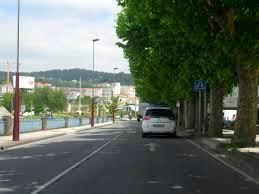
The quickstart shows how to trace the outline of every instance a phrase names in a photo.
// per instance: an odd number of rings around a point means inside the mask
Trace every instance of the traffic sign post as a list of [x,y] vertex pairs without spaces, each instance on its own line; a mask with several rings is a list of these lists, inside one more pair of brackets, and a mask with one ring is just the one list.
[[176,105],[177,109],[177,118],[178,116],[177,121],[177,126],[179,129],[180,125],[180,101],[177,101]]
[[204,126],[203,133],[205,133],[205,127],[206,111],[206,106],[207,108],[206,104],[207,102],[206,95],[206,81],[204,80],[195,80],[194,83],[194,91],[199,92],[199,108],[198,112],[199,118],[198,126],[200,131],[200,133],[202,133],[201,120],[201,105],[202,107],[201,102],[202,92],[205,92],[204,97]]
[[199,118],[199,129],[201,133],[201,90],[199,90],[199,114],[198,112]]
[[197,91],[205,91],[206,89],[206,81],[204,80],[195,80],[194,83],[194,90]]

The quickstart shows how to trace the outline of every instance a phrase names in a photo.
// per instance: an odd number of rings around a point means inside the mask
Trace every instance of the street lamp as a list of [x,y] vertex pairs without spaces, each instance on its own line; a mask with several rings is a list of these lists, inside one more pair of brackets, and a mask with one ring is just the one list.
[[116,66],[114,69],[114,84],[116,80],[115,79],[116,70],[118,70],[118,68]]
[[20,43],[20,0],[18,0],[17,9],[17,20],[18,18],[17,27],[17,65],[16,76],[15,93],[15,104],[14,117],[13,134],[13,141],[19,141],[20,129],[19,130],[20,125],[20,121],[19,114],[20,110],[19,99],[19,67]]
[[113,68],[114,70],[114,79],[113,83],[112,96],[114,96],[115,90],[115,86],[116,78],[115,80],[116,76],[115,78],[116,73],[116,69],[117,70],[119,69],[117,67]]
[[95,88],[94,77],[95,67],[94,69],[95,65],[95,42],[100,41],[100,39],[94,39],[92,40],[93,42],[93,65],[92,80],[92,100],[91,115],[91,127],[94,127],[94,92]]

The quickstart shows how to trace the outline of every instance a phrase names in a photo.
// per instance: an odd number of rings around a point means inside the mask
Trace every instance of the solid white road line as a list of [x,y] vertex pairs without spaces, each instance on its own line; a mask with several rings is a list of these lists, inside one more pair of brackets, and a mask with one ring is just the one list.
[[256,179],[248,175],[248,174],[237,168],[225,161],[221,159],[221,158],[205,149],[196,143],[191,140],[187,139],[186,140],[186,141],[195,146],[201,150],[205,152],[212,157],[218,161],[231,169],[235,172],[246,178],[248,181],[252,182],[257,185],[259,185],[259,181]]
[[[32,141],[32,142],[21,144],[22,145],[13,146],[9,148],[3,149],[5,150],[0,150],[0,153],[5,152],[11,150],[17,149],[25,147],[32,145],[33,145],[44,142],[56,139],[67,136],[76,135],[73,133],[61,133],[55,136],[46,137],[45,139]],[[94,128],[86,128],[79,131],[85,131],[87,133],[91,131],[89,130],[102,129],[97,127],[104,127],[102,126],[97,126]],[[106,124],[104,126],[108,125],[110,124]]]
[[61,135],[54,136],[40,140],[37,141],[37,140],[34,141],[29,143],[25,143],[20,145],[9,147],[11,148],[7,148],[5,149],[0,151],[0,153],[5,152],[7,151],[16,149],[26,147],[32,145],[33,145],[44,142],[49,141],[55,139],[61,138],[62,137],[67,136],[70,134],[65,134],[65,133],[63,134],[59,134]]
[[67,174],[79,166],[84,162],[89,159],[97,153],[103,149],[117,139],[122,135],[125,133],[123,132],[121,132],[121,133],[103,145],[94,151],[90,154],[85,157],[78,162],[73,165],[56,176],[44,184],[38,187],[39,188],[34,191],[30,193],[33,194],[37,194],[44,190],[45,189],[59,180]]

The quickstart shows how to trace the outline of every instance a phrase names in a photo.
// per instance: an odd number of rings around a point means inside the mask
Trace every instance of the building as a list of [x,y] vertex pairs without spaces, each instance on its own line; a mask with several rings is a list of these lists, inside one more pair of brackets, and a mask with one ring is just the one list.
[[0,96],[2,96],[8,93],[13,93],[13,89],[12,85],[0,85]]
[[[84,96],[88,96],[91,97],[92,95],[92,93],[93,89],[91,88],[83,88],[81,89],[82,97]],[[101,88],[94,88],[94,97],[102,97],[103,93],[103,89]]]
[[38,88],[51,87],[52,87],[52,84],[47,83],[45,82],[46,83],[42,82],[35,82],[35,87]]
[[121,87],[120,83],[112,83],[111,86],[113,94],[113,96],[117,96],[121,95]]
[[[233,117],[232,116],[237,114],[237,110],[236,112],[238,105],[237,107],[238,101],[238,95],[239,91],[238,87],[235,87],[230,95],[226,96],[223,101],[223,105],[225,110],[224,111],[224,116],[226,120],[227,120]],[[257,115],[257,120],[259,123],[259,86],[258,86],[257,103],[257,110],[258,114]]]
[[134,98],[136,95],[135,87],[133,86],[121,86],[121,90],[120,95],[125,96],[129,98]]

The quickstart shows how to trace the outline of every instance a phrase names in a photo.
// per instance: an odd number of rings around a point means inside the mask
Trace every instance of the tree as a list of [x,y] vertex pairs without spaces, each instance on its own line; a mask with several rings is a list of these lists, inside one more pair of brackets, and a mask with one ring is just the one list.
[[108,110],[110,115],[112,115],[113,121],[114,123],[115,121],[115,113],[118,111],[119,97],[114,97],[114,95],[108,103],[107,101],[106,107]]
[[233,142],[243,146],[255,145],[256,98],[257,82],[256,70],[258,66],[258,47],[259,2],[246,0],[242,1],[234,0],[211,1],[205,0],[192,1],[186,0],[179,0],[171,1],[161,0],[153,1],[145,0],[141,1],[133,0],[118,0],[119,5],[123,8],[119,16],[117,24],[117,34],[122,41],[118,45],[124,49],[125,56],[129,59],[131,71],[133,75],[137,90],[141,97],[145,99],[155,98],[164,102],[173,103],[176,99],[181,100],[189,98],[191,94],[193,79],[207,79],[211,92],[212,113],[210,116],[210,125],[209,132],[210,136],[220,136],[222,133],[222,103],[223,95],[229,93],[238,80],[240,90],[239,94],[238,111],[235,135]]
[[13,107],[13,103],[14,95],[13,93],[8,93],[3,96],[2,104],[1,102],[2,106],[3,106],[10,112],[12,112]]
[[61,112],[65,110],[67,106],[67,99],[63,91],[61,90],[53,90],[49,88],[36,88],[32,98],[35,110],[36,113],[40,113],[45,112],[46,108],[49,108],[50,111],[55,112]]
[[24,111],[28,112],[31,112],[33,107],[33,94],[31,93],[27,93],[29,92],[25,93],[24,92],[23,96],[25,104],[26,110]]
[[118,45],[123,48],[125,55],[129,60],[131,72],[133,76],[137,91],[143,100],[159,101],[174,105],[177,100],[189,100],[193,94],[193,83],[195,79],[206,79],[211,89],[225,91],[216,93],[215,94],[221,95],[210,100],[218,100],[214,109],[215,114],[212,114],[211,121],[214,121],[213,127],[210,128],[210,136],[219,136],[222,130],[222,116],[218,117],[219,113],[222,115],[222,101],[224,93],[228,91],[234,84],[232,69],[233,71],[233,66],[230,58],[227,54],[216,47],[207,22],[207,16],[200,15],[194,16],[189,16],[199,12],[199,7],[190,7],[187,11],[187,16],[183,9],[189,6],[190,2],[178,3],[171,3],[164,1],[151,1],[145,0],[140,2],[135,0],[118,2],[124,8],[119,15],[117,27],[117,33],[122,42]]

